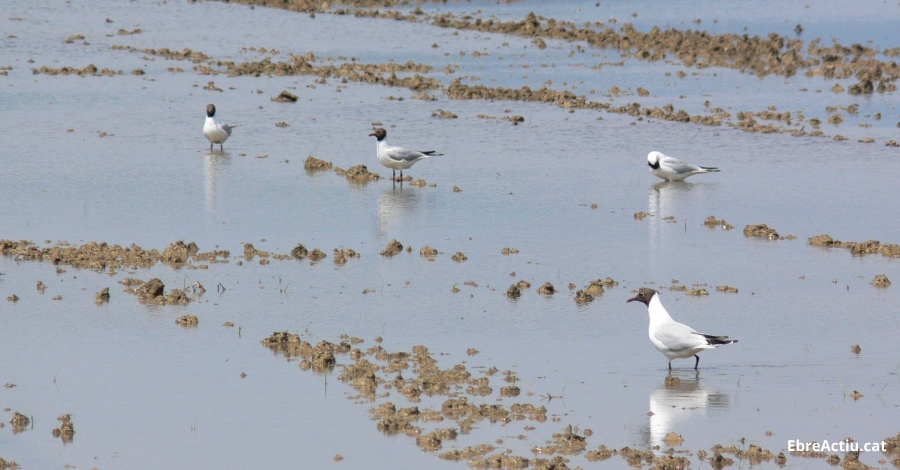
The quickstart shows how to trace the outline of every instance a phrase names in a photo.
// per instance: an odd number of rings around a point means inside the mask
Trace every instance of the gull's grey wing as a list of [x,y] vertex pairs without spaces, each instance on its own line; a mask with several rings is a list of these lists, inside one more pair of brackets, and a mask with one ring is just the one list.
[[233,128],[227,124],[223,123],[222,122],[221,127],[230,137]]
[[672,352],[677,352],[697,348],[697,347],[707,345],[707,341],[702,337],[697,335],[694,330],[687,326],[679,323],[668,323],[658,328],[654,335],[657,340],[661,342]]
[[660,164],[669,168],[679,174],[694,172],[702,170],[698,166],[687,164],[676,158],[666,156],[660,160]]
[[421,152],[413,151],[404,148],[398,147],[390,147],[386,153],[387,157],[394,161],[413,162],[423,157],[424,156]]

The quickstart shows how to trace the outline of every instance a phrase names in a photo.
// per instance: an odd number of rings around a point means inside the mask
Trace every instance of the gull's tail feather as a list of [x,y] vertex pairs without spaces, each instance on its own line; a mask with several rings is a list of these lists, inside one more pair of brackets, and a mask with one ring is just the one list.
[[720,170],[716,167],[699,167],[706,172],[719,172]]
[[420,151],[418,152],[429,157],[434,156],[441,156],[444,154],[438,153],[435,152],[437,151],[431,150],[429,151]]
[[716,345],[729,344],[738,342],[738,340],[733,340],[726,336],[718,336],[699,333],[694,333],[706,338],[708,345]]

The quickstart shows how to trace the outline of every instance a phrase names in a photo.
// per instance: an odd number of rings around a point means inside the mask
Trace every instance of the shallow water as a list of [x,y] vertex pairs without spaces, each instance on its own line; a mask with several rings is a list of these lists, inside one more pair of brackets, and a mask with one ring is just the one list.
[[[810,247],[805,239],[825,232],[841,240],[898,242],[896,149],[847,141],[747,133],[730,128],[650,121],[615,114],[567,110],[536,103],[488,101],[414,100],[409,90],[302,77],[199,76],[188,63],[109,49],[110,45],[198,50],[223,60],[260,60],[242,47],[267,47],[287,53],[356,57],[365,63],[412,60],[435,66],[461,65],[456,74],[431,73],[446,83],[459,74],[490,86],[538,86],[546,79],[601,91],[639,77],[660,103],[713,100],[740,109],[819,109],[839,101],[886,114],[880,125],[867,130],[845,121],[840,133],[891,139],[896,93],[867,98],[794,92],[799,87],[830,89],[831,82],[803,77],[759,79],[727,70],[704,69],[697,91],[662,74],[680,67],[631,61],[598,72],[573,64],[589,62],[552,41],[540,52],[527,39],[451,30],[396,21],[302,14],[212,2],[113,4],[11,2],[6,26],[0,64],[15,67],[0,82],[4,116],[0,238],[80,244],[91,240],[161,249],[176,240],[195,241],[203,252],[218,247],[239,255],[242,243],[285,254],[299,242],[330,254],[323,262],[284,261],[213,264],[206,271],[165,267],[108,274],[0,257],[0,298],[16,294],[21,300],[0,305],[0,384],[0,406],[33,417],[33,427],[14,435],[9,424],[0,430],[0,456],[28,468],[253,467],[464,467],[421,452],[409,437],[381,435],[363,405],[344,398],[355,393],[335,376],[302,371],[258,343],[274,331],[288,330],[313,343],[347,334],[367,339],[382,336],[388,351],[427,345],[445,368],[456,364],[516,371],[524,395],[502,401],[543,404],[560,422],[479,425],[443,449],[488,443],[524,456],[569,424],[594,430],[587,449],[662,446],[662,435],[677,431],[689,451],[745,442],[786,453],[787,439],[876,441],[897,434],[900,396],[895,287],[877,289],[868,284],[877,273],[900,279],[900,261],[879,256],[852,257],[847,250]],[[687,360],[674,362],[681,387],[665,389],[666,361],[648,342],[646,309],[627,300],[645,282],[668,287],[672,281],[708,283],[708,298],[661,290],[662,299],[674,318],[709,333],[728,334],[741,342],[703,354],[698,374]],[[406,173],[438,186],[393,188],[388,180],[356,185],[330,172],[307,174],[302,161],[311,154],[344,168],[361,163],[387,176],[373,156],[372,122],[382,122],[393,145],[437,149],[447,155],[420,162]],[[159,278],[170,288],[202,282],[207,293],[186,307],[141,305],[116,283],[124,277]],[[682,184],[661,183],[646,170],[645,154],[652,149],[723,170]],[[221,152],[210,152],[200,130],[207,102],[214,102],[225,122],[240,124]],[[806,35],[836,36],[845,44],[864,40],[860,28],[814,8]],[[33,76],[30,67],[90,64],[125,71],[122,77]],[[516,20],[539,8],[546,17],[567,18],[560,3],[464,6]],[[576,305],[567,286],[609,276],[621,283],[590,304]],[[675,15],[646,4],[616,6],[621,21],[633,8],[642,22],[676,25]],[[798,239],[771,241],[743,237],[742,227],[762,222]],[[763,34],[779,22],[764,5],[738,14]],[[77,434],[70,445],[50,436],[62,413],[71,413]],[[704,29],[731,26],[713,5],[695,4]],[[331,261],[332,249],[347,247],[363,255],[337,268]],[[391,258],[377,255],[394,238],[414,249]],[[533,69],[510,71],[501,49],[508,48]],[[736,225],[730,232],[700,225],[711,213]],[[520,278],[533,284],[517,301],[503,295]],[[871,37],[880,48],[896,45],[898,39],[873,27]],[[269,101],[285,88],[302,98],[292,105]],[[173,320],[187,313],[200,317],[198,328],[181,328]],[[111,303],[96,307],[93,294],[106,286],[112,291]],[[525,115],[519,126],[478,116]],[[789,457],[788,465],[825,467],[824,461]],[[426,244],[443,252],[433,262],[416,254]],[[593,61],[618,60],[618,53],[587,50]],[[550,298],[534,289],[549,280],[561,291]],[[84,34],[91,45],[61,43],[71,34]],[[437,107],[459,114],[459,119],[432,118]],[[139,28],[143,34],[107,37],[119,28]],[[738,295],[714,292],[723,283],[740,288]],[[395,36],[428,38],[398,47]],[[597,465],[573,455],[569,467]],[[862,454],[863,463],[875,465],[882,454]],[[459,250],[470,258],[460,264],[449,259]],[[627,467],[617,456],[602,465]],[[655,215],[638,221],[632,215],[639,210]],[[223,92],[201,89],[211,79]],[[34,288],[39,279],[49,286],[43,295]],[[436,397],[418,405],[439,409]],[[496,393],[473,401],[494,404]],[[487,46],[489,57],[470,57]],[[508,245],[521,254],[500,255]]]

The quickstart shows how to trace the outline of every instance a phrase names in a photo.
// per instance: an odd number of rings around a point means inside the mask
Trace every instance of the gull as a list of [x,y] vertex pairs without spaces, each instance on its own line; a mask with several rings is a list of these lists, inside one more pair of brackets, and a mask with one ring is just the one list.
[[396,181],[396,170],[400,170],[401,182],[402,186],[403,176],[402,170],[409,168],[418,161],[433,156],[439,156],[444,155],[433,151],[414,151],[399,147],[389,145],[386,140],[386,130],[382,128],[377,128],[368,136],[375,136],[377,140],[376,153],[379,162],[385,166],[392,169],[392,181]]
[[667,156],[657,151],[653,151],[648,154],[648,165],[650,166],[652,174],[666,181],[683,181],[688,177],[696,174],[721,171],[716,167],[702,167],[685,163],[675,158]]
[[729,344],[739,342],[724,336],[717,336],[699,333],[689,326],[674,321],[663,306],[656,291],[647,287],[643,287],[638,290],[638,294],[626,302],[639,301],[647,305],[650,320],[649,329],[649,337],[654,346],[669,359],[669,370],[672,369],[671,360],[694,356],[696,360],[694,369],[697,370],[699,362],[698,352],[708,349],[713,349],[723,344]]
[[231,135],[233,127],[226,124],[214,117],[216,112],[215,104],[207,104],[207,117],[203,129],[204,136],[211,142],[210,146],[210,150],[213,151],[213,145],[217,143],[220,144],[220,150],[223,150],[223,143]]

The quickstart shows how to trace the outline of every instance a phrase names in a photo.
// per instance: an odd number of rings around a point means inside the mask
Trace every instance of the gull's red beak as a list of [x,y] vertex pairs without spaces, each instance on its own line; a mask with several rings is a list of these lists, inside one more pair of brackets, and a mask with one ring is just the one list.
[[634,297],[629,299],[625,302],[628,303],[634,301],[640,300],[636,297]]

